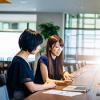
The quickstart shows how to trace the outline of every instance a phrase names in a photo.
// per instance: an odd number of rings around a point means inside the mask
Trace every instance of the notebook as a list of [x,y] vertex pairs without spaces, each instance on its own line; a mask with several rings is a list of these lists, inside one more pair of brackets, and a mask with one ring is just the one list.
[[84,92],[85,93],[89,91],[89,88],[87,86],[81,85],[68,85],[70,86],[65,86],[67,87],[63,88],[64,91],[68,91],[79,92]]

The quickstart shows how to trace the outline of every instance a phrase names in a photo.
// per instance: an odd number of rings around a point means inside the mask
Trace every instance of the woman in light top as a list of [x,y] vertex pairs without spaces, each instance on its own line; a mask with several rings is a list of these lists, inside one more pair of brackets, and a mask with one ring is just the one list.
[[71,76],[67,71],[65,71],[63,64],[63,48],[64,44],[62,39],[58,36],[56,35],[52,35],[54,36],[50,36],[47,42],[46,53],[46,55],[41,56],[38,61],[37,66],[37,68],[35,76],[35,83],[41,84],[41,83],[53,81],[54,82],[57,84],[61,83],[70,84],[72,83]]
[[26,97],[35,92],[36,91],[42,90],[45,89],[52,88],[56,86],[55,83],[51,82],[42,84],[41,85],[39,84],[35,84],[34,81],[34,74],[29,63],[28,62],[28,56],[31,54],[36,54],[38,53],[40,49],[40,45],[43,41],[43,40],[40,34],[35,31],[28,29],[27,29],[20,35],[19,40],[19,44],[20,50],[15,56],[12,61],[11,65],[8,70],[7,75],[7,87],[10,100],[11,99],[17,100],[21,100]]

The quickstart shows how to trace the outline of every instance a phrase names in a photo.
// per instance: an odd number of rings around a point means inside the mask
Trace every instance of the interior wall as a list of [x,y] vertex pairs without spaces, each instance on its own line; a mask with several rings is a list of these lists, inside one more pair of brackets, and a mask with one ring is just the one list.
[[60,26],[60,28],[59,35],[62,36],[64,28],[63,25],[64,25],[63,18],[64,20],[63,15],[64,17],[63,13],[40,13],[38,14],[37,15],[37,25],[42,24],[40,23],[52,22],[56,25]]

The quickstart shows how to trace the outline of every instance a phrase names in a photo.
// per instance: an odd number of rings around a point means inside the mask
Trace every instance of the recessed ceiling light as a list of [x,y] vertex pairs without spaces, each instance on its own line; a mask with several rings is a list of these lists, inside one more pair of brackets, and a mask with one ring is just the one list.
[[20,3],[22,4],[26,4],[28,2],[25,0],[21,0]]

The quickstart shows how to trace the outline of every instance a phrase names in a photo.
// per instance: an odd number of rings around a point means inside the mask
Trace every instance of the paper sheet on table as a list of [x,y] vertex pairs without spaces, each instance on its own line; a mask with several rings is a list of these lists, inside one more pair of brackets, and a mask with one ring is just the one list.
[[66,96],[72,96],[81,95],[83,93],[77,92],[71,92],[67,91],[55,90],[49,90],[42,93],[53,94],[54,94]]

